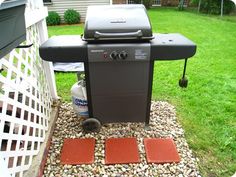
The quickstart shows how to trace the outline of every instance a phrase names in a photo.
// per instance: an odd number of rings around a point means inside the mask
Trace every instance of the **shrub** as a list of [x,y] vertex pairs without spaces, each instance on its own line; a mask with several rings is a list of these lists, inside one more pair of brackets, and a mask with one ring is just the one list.
[[58,13],[56,12],[52,12],[54,11],[48,13],[48,17],[46,19],[47,25],[59,25],[60,23],[60,17]]
[[184,0],[180,0],[178,5],[178,9],[179,11],[183,11],[184,9]]
[[[202,0],[200,8],[200,11],[204,13],[212,14],[216,14],[216,15],[220,14],[221,6],[221,1],[219,0]],[[228,14],[232,12],[235,8],[235,4],[232,1],[228,0],[224,0],[223,12],[224,14]]]
[[234,2],[233,2],[230,0],[225,0],[224,2],[224,6],[223,10],[224,14],[228,14],[234,11],[235,10],[235,6]]
[[67,24],[75,24],[80,22],[80,16],[79,12],[78,12],[73,9],[69,9],[65,11],[64,15],[64,19]]
[[152,2],[154,1],[151,0],[134,0],[132,1],[136,4],[141,4],[141,3],[147,8],[145,9],[150,9],[151,5],[152,7]]
[[152,0],[143,0],[143,5],[147,8],[145,9],[150,9],[150,8],[152,5]]

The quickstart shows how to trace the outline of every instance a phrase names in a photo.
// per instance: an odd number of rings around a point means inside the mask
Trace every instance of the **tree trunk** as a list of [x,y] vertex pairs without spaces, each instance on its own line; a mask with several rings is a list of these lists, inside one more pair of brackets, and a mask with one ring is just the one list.
[[198,14],[200,12],[201,0],[199,0],[198,7]]
[[223,15],[223,8],[224,0],[221,0],[221,18]]

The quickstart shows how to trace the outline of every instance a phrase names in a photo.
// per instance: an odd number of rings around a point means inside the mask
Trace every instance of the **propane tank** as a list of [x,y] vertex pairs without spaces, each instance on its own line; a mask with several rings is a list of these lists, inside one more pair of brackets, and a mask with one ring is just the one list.
[[77,115],[78,117],[82,117],[87,118],[88,116],[88,112],[87,97],[85,81],[84,80],[80,80],[80,81],[74,84],[71,89],[72,103],[73,109]]

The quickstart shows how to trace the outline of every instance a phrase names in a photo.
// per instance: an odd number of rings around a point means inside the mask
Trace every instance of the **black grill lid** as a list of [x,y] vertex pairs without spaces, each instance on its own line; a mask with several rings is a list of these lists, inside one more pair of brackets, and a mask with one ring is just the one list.
[[102,40],[142,40],[149,40],[153,38],[151,26],[150,21],[147,15],[145,7],[142,5],[101,5],[99,6],[89,6],[87,12],[85,24],[83,40],[87,41]]

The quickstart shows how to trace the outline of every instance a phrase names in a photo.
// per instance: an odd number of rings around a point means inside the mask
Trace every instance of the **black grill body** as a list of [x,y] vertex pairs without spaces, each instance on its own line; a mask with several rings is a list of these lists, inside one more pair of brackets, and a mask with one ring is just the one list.
[[45,61],[62,62],[84,62],[85,68],[86,84],[89,112],[89,116],[98,119],[101,123],[118,122],[142,122],[149,123],[149,119],[151,99],[153,75],[154,62],[158,60],[172,60],[185,59],[193,56],[196,51],[196,44],[180,34],[153,34],[149,18],[143,5],[111,5],[109,6],[97,6],[89,7],[87,14],[84,33],[83,37],[75,35],[61,36],[52,37],[40,47],[40,55]]

